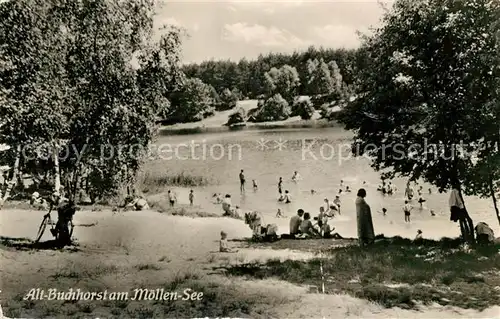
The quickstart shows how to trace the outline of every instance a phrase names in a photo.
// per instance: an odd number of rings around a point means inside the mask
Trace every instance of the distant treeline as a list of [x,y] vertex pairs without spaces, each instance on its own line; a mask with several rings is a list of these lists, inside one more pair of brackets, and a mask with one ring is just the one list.
[[335,61],[337,64],[343,77],[343,81],[348,85],[351,85],[355,79],[356,69],[363,68],[367,61],[360,49],[329,49],[310,47],[306,51],[289,54],[281,53],[272,53],[265,55],[261,55],[255,60],[250,61],[244,58],[237,62],[227,60],[223,61],[205,61],[199,64],[190,64],[183,66],[182,71],[189,77],[201,79],[203,82],[212,86],[220,93],[225,89],[238,89],[244,97],[248,97],[254,99],[260,95],[265,93],[265,85],[264,74],[274,67],[279,68],[284,65],[288,65],[297,68],[301,82],[298,93],[301,95],[311,95],[310,88],[304,80],[308,77],[307,60],[322,59],[325,61]]

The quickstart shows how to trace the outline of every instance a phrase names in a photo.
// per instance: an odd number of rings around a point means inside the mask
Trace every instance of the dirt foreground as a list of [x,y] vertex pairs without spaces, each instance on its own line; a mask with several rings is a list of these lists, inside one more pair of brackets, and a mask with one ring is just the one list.
[[[75,250],[29,249],[29,240],[34,238],[43,214],[38,211],[7,209],[0,212],[0,233],[2,240],[0,247],[0,298],[4,315],[11,317],[169,317],[219,316],[228,313],[234,316],[293,318],[368,318],[500,318],[500,307],[490,308],[482,312],[441,306],[421,307],[419,311],[395,308],[386,309],[379,305],[345,295],[324,295],[320,293],[310,293],[311,287],[299,287],[283,281],[271,280],[247,280],[225,276],[218,268],[231,264],[272,259],[303,259],[312,258],[314,254],[287,250],[239,248],[239,252],[232,254],[222,254],[218,252],[218,238],[221,230],[227,231],[229,239],[250,237],[250,231],[242,221],[224,218],[195,218],[172,216],[150,211],[124,213],[80,211],[75,218],[76,227],[74,233],[79,245]],[[151,305],[147,301],[124,303],[100,301],[87,301],[69,302],[42,300],[26,301],[22,299],[33,288],[66,290],[79,288],[83,291],[98,291],[105,289],[116,291],[130,291],[136,288],[156,289],[167,284],[171,287],[180,287],[184,284],[195,292],[198,286],[203,288],[215,302],[204,301],[202,306],[197,306],[194,300],[187,309],[177,305]],[[227,301],[227,308],[213,308]],[[230,242],[234,247],[240,243]],[[47,233],[45,240],[51,239]]]

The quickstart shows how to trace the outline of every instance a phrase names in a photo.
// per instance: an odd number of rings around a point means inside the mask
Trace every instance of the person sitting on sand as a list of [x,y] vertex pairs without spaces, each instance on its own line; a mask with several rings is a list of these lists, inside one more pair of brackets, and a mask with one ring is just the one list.
[[302,234],[305,234],[312,237],[319,235],[319,234],[315,228],[314,227],[313,223],[312,223],[310,214],[307,212],[305,213],[304,214],[304,219],[303,219],[299,229]]
[[149,209],[149,206],[147,202],[144,198],[140,197],[132,198],[134,197],[128,197],[126,200],[125,210],[126,209],[133,209],[137,211],[140,211]]
[[313,189],[310,190],[312,191],[310,191],[312,195],[313,195],[317,192]]
[[[32,195],[31,197],[30,204],[32,206],[39,210],[46,210],[49,208],[49,204],[46,200],[41,197],[39,193],[35,191]],[[1,199],[1,194],[0,197]]]
[[258,187],[256,182],[255,179],[252,180],[253,184],[253,190],[256,191],[258,190]]
[[319,209],[319,213],[316,219],[314,220],[318,220],[318,226],[321,228],[322,223],[327,222],[328,218],[328,216],[325,212],[325,210],[323,206],[322,205]]
[[231,217],[239,219],[243,218],[242,217],[243,213],[240,207],[236,205],[234,210],[231,210]]
[[276,218],[280,218],[285,217],[285,216],[281,210],[281,209],[278,208],[278,210],[276,214]]
[[352,190],[348,187],[350,186],[346,186],[345,192],[348,193],[352,192],[350,191]]
[[338,193],[339,195],[342,194],[343,190],[341,189],[339,189]]
[[331,227],[328,222],[329,221],[323,221],[321,226],[321,230],[320,233],[323,238],[342,239],[344,238],[338,233],[333,233],[333,232],[335,229],[335,227]]
[[231,216],[231,208],[232,204],[231,199],[231,195],[227,194],[226,194],[224,199],[222,203],[223,215],[224,216]]
[[403,207],[404,214],[405,218],[405,222],[410,222],[411,211],[413,208],[409,203],[409,201],[407,200],[405,200],[405,205]]
[[291,195],[290,195],[288,190],[285,190],[284,201],[284,202],[288,204],[289,203],[291,203]]
[[434,211],[435,210],[430,210],[430,212],[431,216],[435,216],[436,215]]
[[495,239],[493,230],[489,227],[489,225],[484,222],[479,222],[476,226],[475,228],[477,243],[481,245],[486,245],[494,242]]
[[295,182],[299,182],[297,181],[301,180],[301,176],[299,175],[297,171],[295,171],[293,176],[292,177],[292,181]]
[[416,234],[415,240],[418,240],[423,238],[422,236],[422,232],[419,228],[419,230],[417,230],[417,236]]
[[302,222],[302,218],[304,214],[304,210],[303,209],[299,209],[297,212],[297,215],[291,217],[289,227],[291,237],[292,236],[293,236],[300,233],[300,226]]
[[221,235],[219,252],[223,252],[230,253],[237,252],[237,250],[233,250],[230,248],[229,248],[227,240],[227,233],[226,233],[223,231],[221,231],[220,235]]

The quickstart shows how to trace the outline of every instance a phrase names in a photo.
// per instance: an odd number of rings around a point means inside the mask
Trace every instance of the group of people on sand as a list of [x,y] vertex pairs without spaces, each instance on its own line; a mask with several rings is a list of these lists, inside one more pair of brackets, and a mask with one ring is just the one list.
[[320,212],[317,217],[315,217],[311,221],[311,214],[301,209],[298,210],[296,215],[291,217],[289,227],[289,233],[292,238],[329,238],[340,239],[344,238],[337,233],[334,233],[335,227],[330,226],[329,222],[330,216],[325,213],[324,207],[320,207]]

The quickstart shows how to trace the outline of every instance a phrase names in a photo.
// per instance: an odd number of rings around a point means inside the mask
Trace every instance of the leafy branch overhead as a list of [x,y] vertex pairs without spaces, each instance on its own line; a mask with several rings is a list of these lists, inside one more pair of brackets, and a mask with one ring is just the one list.
[[0,114],[2,119],[1,132],[2,142],[11,145],[33,146],[40,145],[70,145],[71,155],[60,164],[65,179],[75,182],[85,175],[99,196],[117,190],[119,186],[133,177],[140,164],[144,150],[139,150],[139,154],[124,151],[103,161],[101,155],[103,145],[113,145],[116,149],[118,145],[147,147],[154,134],[156,116],[170,107],[169,95],[179,89],[183,82],[183,75],[179,68],[181,36],[181,31],[175,28],[168,28],[158,42],[153,41],[153,15],[155,7],[154,1],[142,0],[95,0],[91,1],[57,0],[50,1],[34,0],[19,0],[0,3],[0,79]]

